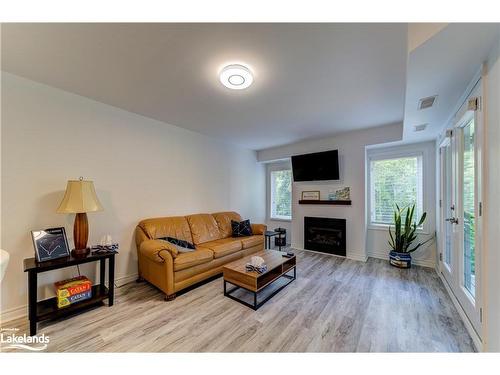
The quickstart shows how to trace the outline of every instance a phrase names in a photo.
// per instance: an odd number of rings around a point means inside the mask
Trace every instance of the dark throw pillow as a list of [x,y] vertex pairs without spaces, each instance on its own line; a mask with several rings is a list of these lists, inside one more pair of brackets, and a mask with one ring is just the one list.
[[188,251],[195,250],[195,245],[187,241],[181,240],[171,237],[164,237],[162,238],[158,238],[158,239],[167,241],[168,242],[176,246],[176,247],[180,252],[184,252]]
[[252,231],[250,223],[250,220],[245,220],[240,222],[232,220],[231,221],[232,233],[232,237],[239,237],[250,236],[252,235]]

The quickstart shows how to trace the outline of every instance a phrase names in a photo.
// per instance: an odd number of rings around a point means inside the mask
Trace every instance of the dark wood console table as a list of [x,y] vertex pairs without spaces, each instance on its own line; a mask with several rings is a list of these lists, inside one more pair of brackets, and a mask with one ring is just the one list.
[[[104,300],[108,298],[108,306],[112,306],[114,302],[114,279],[115,257],[116,253],[108,253],[106,254],[95,254],[82,258],[66,257],[38,263],[34,258],[30,258],[24,259],[24,272],[28,272],[28,289],[30,332],[30,336],[35,335],[37,330],[37,323],[41,321],[63,317],[80,312],[100,304],[102,305]],[[87,300],[81,301],[63,308],[57,308],[57,297],[39,301],[37,301],[37,282],[38,274],[49,271],[97,261],[100,263],[100,284],[92,286],[92,297]],[[108,259],[108,289],[104,284],[106,259]]]

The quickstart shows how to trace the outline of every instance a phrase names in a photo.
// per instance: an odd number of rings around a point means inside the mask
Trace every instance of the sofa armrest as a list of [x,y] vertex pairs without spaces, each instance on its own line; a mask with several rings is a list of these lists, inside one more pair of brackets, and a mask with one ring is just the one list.
[[267,229],[267,225],[263,224],[251,224],[252,233],[255,235],[263,235]]
[[145,240],[140,245],[140,250],[141,254],[154,261],[162,263],[166,260],[162,256],[162,252],[168,251],[174,259],[178,254],[178,250],[171,244],[166,241],[160,240]]

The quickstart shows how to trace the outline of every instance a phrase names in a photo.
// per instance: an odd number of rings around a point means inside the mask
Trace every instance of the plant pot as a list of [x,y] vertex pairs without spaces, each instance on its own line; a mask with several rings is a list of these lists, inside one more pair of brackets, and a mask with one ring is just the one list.
[[400,268],[405,268],[403,269],[411,268],[411,262],[412,258],[410,253],[403,253],[394,251],[390,251],[389,256],[390,264],[393,266]]

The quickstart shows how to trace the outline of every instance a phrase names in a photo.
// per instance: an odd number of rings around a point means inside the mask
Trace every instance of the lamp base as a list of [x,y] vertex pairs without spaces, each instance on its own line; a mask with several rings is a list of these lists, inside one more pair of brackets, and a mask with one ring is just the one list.
[[83,258],[87,257],[90,253],[90,248],[86,248],[82,249],[75,249],[71,250],[71,253],[72,257],[77,258]]
[[74,241],[75,249],[86,249],[87,245],[89,232],[87,214],[85,213],[77,213],[75,217],[73,233],[74,237]]

